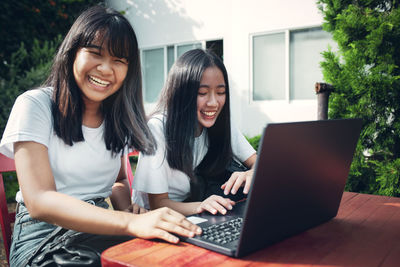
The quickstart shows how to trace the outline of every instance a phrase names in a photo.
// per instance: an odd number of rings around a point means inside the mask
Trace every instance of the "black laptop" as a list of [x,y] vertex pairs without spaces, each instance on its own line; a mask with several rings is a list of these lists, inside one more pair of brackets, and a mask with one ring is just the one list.
[[203,235],[192,238],[183,238],[186,242],[233,257],[240,257],[327,221],[336,216],[342,196],[355,149],[360,133],[362,124],[360,119],[342,119],[338,120],[328,120],[282,123],[270,123],[265,127],[260,143],[251,189],[246,200],[236,203],[233,210],[224,215],[213,215],[205,213],[188,217],[189,219],[203,228]]

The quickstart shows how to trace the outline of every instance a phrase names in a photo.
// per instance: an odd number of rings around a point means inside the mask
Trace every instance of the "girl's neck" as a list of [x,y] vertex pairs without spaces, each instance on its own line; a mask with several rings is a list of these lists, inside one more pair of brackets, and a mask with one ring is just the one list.
[[97,128],[102,124],[103,120],[103,116],[101,110],[101,104],[91,104],[85,103],[85,106],[82,118],[82,124],[87,127],[92,128]]
[[199,124],[195,132],[195,137],[199,137],[202,133],[203,129],[203,126]]

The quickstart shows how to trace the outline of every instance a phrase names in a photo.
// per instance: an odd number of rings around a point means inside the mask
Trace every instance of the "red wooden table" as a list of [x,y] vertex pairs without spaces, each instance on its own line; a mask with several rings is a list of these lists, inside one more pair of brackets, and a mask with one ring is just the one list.
[[400,266],[400,198],[351,193],[345,192],[337,216],[328,222],[258,251],[240,259],[231,258],[193,245],[181,242],[177,245],[169,244],[164,242],[145,240],[137,238],[110,248],[102,253],[101,259],[103,267],[118,266],[297,266],[360,266],[365,267],[372,266],[389,267]]

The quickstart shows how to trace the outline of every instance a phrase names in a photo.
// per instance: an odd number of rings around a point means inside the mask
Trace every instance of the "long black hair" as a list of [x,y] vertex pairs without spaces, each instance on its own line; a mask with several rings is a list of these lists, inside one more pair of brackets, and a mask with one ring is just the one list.
[[197,97],[201,79],[204,72],[207,68],[216,67],[222,72],[225,81],[226,91],[226,98],[225,103],[214,125],[207,129],[209,144],[207,154],[195,171],[207,176],[216,175],[223,172],[230,161],[232,153],[231,144],[229,92],[229,87],[227,71],[221,59],[211,51],[199,49],[194,49],[183,54],[174,64],[169,73],[166,84],[162,92],[158,105],[158,111],[165,111],[166,115],[165,126],[166,150],[167,161],[171,168],[177,169],[185,173],[192,179],[194,178],[193,161],[193,150],[196,131],[198,127],[197,108]]
[[123,15],[112,9],[97,5],[86,10],[75,21],[62,43],[54,59],[51,72],[45,84],[54,88],[52,100],[52,110],[55,133],[67,144],[72,146],[74,142],[83,141],[82,124],[82,116],[84,109],[82,94],[75,80],[73,72],[73,66],[76,55],[79,48],[91,45],[93,41],[100,40],[100,46],[106,45],[111,56],[128,59],[128,68],[126,77],[120,89],[103,101],[101,109],[104,118],[105,130],[104,136],[106,148],[114,153],[119,153],[127,146],[134,148],[148,154],[154,152],[154,139],[146,123],[142,94],[142,82],[138,44],[135,33],[130,23]]

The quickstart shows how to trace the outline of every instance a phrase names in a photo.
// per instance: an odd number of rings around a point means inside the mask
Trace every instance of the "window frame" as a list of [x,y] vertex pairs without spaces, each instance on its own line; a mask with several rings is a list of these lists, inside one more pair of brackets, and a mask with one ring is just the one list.
[[[290,40],[290,36],[291,32],[295,31],[299,31],[319,28],[323,31],[321,23],[316,25],[310,25],[298,27],[294,27],[263,32],[251,33],[249,37],[250,62],[250,66],[249,88],[249,104],[261,104],[266,102],[276,104],[288,104],[298,102],[306,103],[312,101],[313,103],[316,99],[291,99],[290,90]],[[284,61],[285,67],[285,71],[284,75],[285,79],[284,83],[285,89],[285,96],[284,100],[271,100],[267,99],[261,100],[253,100],[254,88],[254,51],[253,47],[254,43],[254,37],[276,34],[278,33],[284,33],[285,39],[285,45],[284,49],[285,53],[285,57]],[[312,90],[312,88],[309,89]]]
[[[200,43],[202,49],[205,49],[207,40],[197,40],[195,41],[178,43],[155,46],[144,47],[140,48],[141,71],[142,77],[142,90],[143,100],[145,104],[153,104],[157,102],[157,100],[154,102],[145,102],[147,90],[146,92],[145,67],[144,69],[143,66],[145,66],[144,57],[145,50],[146,51],[158,49],[163,49],[163,53],[164,57],[163,59],[164,67],[163,65],[164,70],[163,77],[163,83],[167,82],[166,81],[169,70],[168,67],[168,48],[170,47],[174,47],[174,58],[173,63],[177,60],[178,51],[178,47],[181,46],[190,45],[194,45]],[[160,92],[161,90],[163,88],[160,88]]]
[[[145,51],[162,49],[164,47],[160,46],[152,46],[154,47],[149,47],[145,49],[140,49],[140,59],[141,67],[142,83],[142,98],[144,103],[155,103],[157,100],[153,102],[147,102],[146,99],[146,92],[145,88],[146,84],[146,78],[145,67],[144,69],[145,64],[144,59],[145,61],[145,57],[144,55]],[[165,83],[165,76],[166,78],[165,71],[165,67],[166,61],[165,63],[166,56],[165,58],[166,51],[165,47],[163,50],[164,60],[164,72],[163,83]]]

